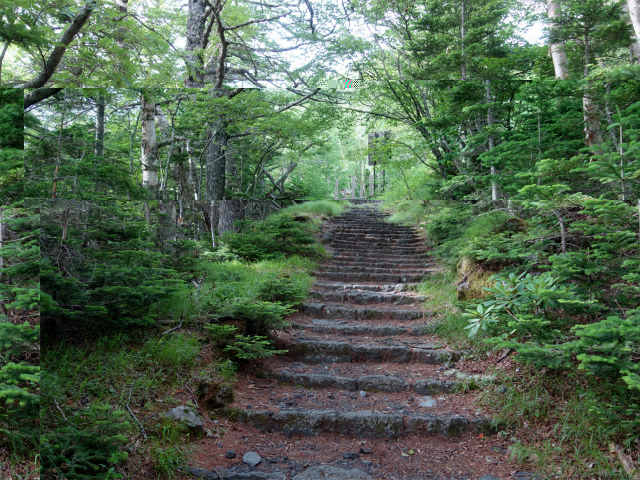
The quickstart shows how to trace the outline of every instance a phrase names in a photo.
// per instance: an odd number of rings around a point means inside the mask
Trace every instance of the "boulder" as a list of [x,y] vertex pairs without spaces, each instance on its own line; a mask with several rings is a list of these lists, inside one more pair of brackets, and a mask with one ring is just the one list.
[[183,424],[193,433],[200,435],[204,433],[203,422],[197,415],[195,409],[189,406],[178,406],[168,412],[164,412],[164,416],[171,418]]
[[233,402],[234,398],[233,390],[231,385],[211,379],[202,379],[199,384],[196,391],[200,402],[205,406],[209,408],[221,408]]
[[489,269],[481,263],[474,260],[469,257],[464,257],[457,263],[457,299],[460,301],[484,298],[487,292],[482,287],[491,287],[495,283],[488,280],[492,275],[498,272]]

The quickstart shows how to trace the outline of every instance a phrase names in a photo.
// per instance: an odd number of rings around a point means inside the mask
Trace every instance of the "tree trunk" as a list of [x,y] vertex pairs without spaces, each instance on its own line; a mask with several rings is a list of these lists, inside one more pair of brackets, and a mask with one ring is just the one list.
[[462,0],[461,9],[461,76],[463,80],[466,80],[467,74],[466,70],[465,47],[465,38],[466,34],[465,27],[465,18],[466,14],[465,9],[465,0]]
[[100,92],[98,96],[96,118],[95,125],[96,129],[95,138],[95,147],[94,151],[96,159],[102,159],[104,156],[104,146],[105,124],[105,109],[106,101],[104,92]]
[[219,208],[218,233],[219,235],[227,231],[234,231],[234,223],[239,217],[238,213],[239,209],[238,206],[239,200],[221,200],[219,203],[220,207]]
[[[492,201],[495,202],[498,200],[498,191],[496,178],[497,176],[495,165],[491,165],[490,169],[491,171],[492,183],[491,181],[492,187],[491,189],[492,193]],[[488,104],[492,104],[491,85],[490,80],[486,80],[486,100]],[[487,125],[490,129],[493,124],[492,108],[489,106],[487,110]],[[494,148],[494,137],[490,133],[488,140],[488,147],[490,153]]]
[[157,194],[159,180],[158,171],[158,151],[156,135],[155,118],[156,107],[151,94],[143,93],[141,96],[141,115],[142,129],[141,152],[141,160],[143,177],[142,186],[152,192],[155,198]]
[[585,58],[584,75],[587,81],[584,87],[583,100],[584,126],[584,131],[585,135],[584,140],[588,147],[595,147],[602,144],[601,128],[601,124],[598,112],[598,107],[593,97],[594,90],[591,82],[588,78],[589,73],[590,49],[588,38],[583,39],[585,54]]
[[627,0],[628,11],[632,26],[635,33],[635,37],[632,46],[631,46],[636,62],[640,62],[640,0]]
[[204,44],[203,46],[207,23],[207,0],[189,0],[188,5],[187,34],[186,32],[186,51],[185,60],[187,71],[184,83],[185,87],[192,88],[200,88],[204,86]]
[[[566,55],[564,42],[559,42],[550,44],[550,51],[554,67],[555,77],[561,79],[565,79],[569,74],[568,63]],[[547,12],[550,23],[550,27],[552,31],[557,28],[556,23],[556,19],[560,15],[559,11],[560,7],[558,0],[547,0]]]
[[208,201],[215,200],[223,200],[225,193],[225,184],[226,176],[225,172],[226,160],[225,158],[228,140],[225,121],[222,116],[218,116],[215,120],[213,125],[209,127],[208,144],[206,155],[205,199]]

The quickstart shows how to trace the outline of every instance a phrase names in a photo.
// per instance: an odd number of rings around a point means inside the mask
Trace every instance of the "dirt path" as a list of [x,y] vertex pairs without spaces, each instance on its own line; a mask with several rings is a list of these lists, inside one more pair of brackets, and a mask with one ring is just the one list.
[[[489,418],[474,402],[474,392],[455,393],[454,367],[461,355],[427,332],[431,313],[421,309],[422,298],[412,288],[435,268],[421,238],[411,228],[385,223],[375,204],[355,205],[330,223],[324,238],[332,257],[319,266],[311,296],[299,315],[292,317],[293,326],[288,332],[279,332],[279,347],[287,348],[289,353],[262,363],[260,371],[240,378],[235,389],[235,401],[212,420],[206,418],[205,428],[223,433],[220,438],[201,439],[196,460],[200,469],[191,469],[191,473],[206,479],[245,480],[455,479],[460,480],[532,479],[532,474],[514,473],[508,463],[504,441],[488,432]],[[251,467],[242,456],[252,451],[259,463]]]

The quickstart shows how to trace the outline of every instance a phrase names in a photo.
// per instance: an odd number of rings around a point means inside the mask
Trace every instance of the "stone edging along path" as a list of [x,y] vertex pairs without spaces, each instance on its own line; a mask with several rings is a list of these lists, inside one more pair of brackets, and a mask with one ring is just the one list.
[[448,348],[442,340],[430,335],[429,318],[434,314],[420,308],[426,298],[414,292],[418,281],[435,270],[423,240],[412,228],[387,223],[374,203],[358,203],[330,222],[323,239],[332,256],[317,268],[315,285],[301,312],[291,318],[293,325],[288,332],[278,332],[278,347],[289,349],[287,354],[264,361],[259,371],[240,378],[234,390],[235,402],[211,413],[207,423],[226,430],[221,439],[201,439],[202,453],[196,457],[201,467],[187,469],[190,474],[199,478],[232,480],[409,479],[493,480],[510,478],[533,479],[533,474],[512,475],[501,441],[491,435],[491,422],[473,402],[473,393],[456,392],[456,383],[472,377],[453,369],[461,354]]

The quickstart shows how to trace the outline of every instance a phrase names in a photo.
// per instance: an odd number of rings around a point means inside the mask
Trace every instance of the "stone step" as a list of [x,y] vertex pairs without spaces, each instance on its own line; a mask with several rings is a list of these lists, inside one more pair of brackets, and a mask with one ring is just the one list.
[[313,285],[315,287],[332,291],[349,291],[356,290],[370,292],[383,292],[392,293],[413,291],[418,287],[419,283],[384,284],[375,283],[363,284],[365,283],[356,284],[352,284],[340,282],[332,282],[318,281]]
[[350,273],[328,272],[318,272],[314,274],[317,277],[336,281],[355,282],[368,281],[372,282],[401,283],[417,283],[422,281],[422,279],[429,273],[419,274],[408,274],[404,275],[375,273]]
[[335,319],[369,319],[384,318],[402,320],[412,320],[432,315],[432,312],[424,312],[418,309],[395,309],[387,307],[364,307],[352,306],[345,304],[305,303],[304,302],[301,309],[304,314],[311,315],[318,318]]
[[381,222],[357,223],[335,222],[330,225],[330,230],[333,232],[350,233],[369,234],[373,235],[382,234],[420,235],[419,231],[410,227],[397,226]]
[[347,230],[339,228],[335,228],[329,232],[336,240],[345,239],[359,239],[388,240],[425,241],[414,233],[410,232],[403,233],[401,232],[384,232],[379,230],[370,232]]
[[387,375],[366,375],[358,377],[351,377],[326,374],[292,372],[288,370],[281,370],[276,372],[264,372],[265,377],[276,379],[281,382],[296,386],[301,386],[307,388],[332,388],[349,391],[384,392],[400,392],[411,391],[423,395],[433,395],[448,394],[455,390],[461,381],[442,381],[438,379],[430,378],[421,379],[411,383],[399,376]]
[[415,253],[411,255],[394,254],[389,251],[384,254],[374,253],[366,251],[334,251],[329,247],[327,250],[330,255],[330,261],[337,262],[347,261],[368,262],[374,266],[377,261],[390,262],[411,262],[426,261],[432,258],[432,254],[428,252],[420,253]]
[[387,261],[377,262],[373,265],[371,261],[351,261],[344,259],[333,259],[323,262],[321,266],[360,266],[365,267],[388,268],[423,268],[421,269],[435,267],[435,263],[429,263],[422,261],[413,262],[405,260],[391,261]]
[[425,275],[430,273],[434,270],[421,267],[416,268],[408,267],[392,267],[366,266],[338,265],[329,265],[325,264],[320,266],[315,272],[330,272],[353,273],[381,273],[398,275],[409,274],[420,274]]
[[311,298],[325,302],[343,302],[361,304],[392,303],[396,305],[415,304],[426,301],[429,297],[418,295],[394,294],[367,292],[325,292],[311,291]]
[[423,246],[423,242],[399,242],[387,241],[365,240],[356,239],[352,240],[332,240],[329,244],[334,248],[346,248],[369,249],[391,248],[395,249],[402,248],[417,250],[419,249],[417,248]]
[[365,343],[356,343],[322,340],[298,340],[284,345],[289,351],[289,355],[293,356],[306,363],[344,363],[353,362],[384,361],[394,363],[408,363],[413,362],[418,363],[437,364],[455,361],[460,357],[459,353],[441,349],[420,348],[401,345],[388,345]]
[[219,415],[232,421],[237,420],[248,423],[265,432],[280,432],[287,436],[299,435],[314,436],[325,432],[359,438],[396,438],[415,433],[426,435],[443,435],[454,437],[470,431],[485,432],[491,430],[491,421],[484,417],[475,417],[470,420],[464,415],[444,415],[387,413],[372,411],[362,411],[342,412],[335,410],[320,410],[296,409],[275,411],[226,408],[220,411]]
[[374,325],[363,323],[354,323],[343,320],[315,319],[311,319],[311,323],[296,323],[292,324],[292,328],[309,330],[318,333],[336,333],[342,335],[392,336],[403,335],[422,336],[433,332],[434,327],[428,324],[422,323],[418,323],[410,325],[402,325],[398,326],[390,325]]
[[356,246],[338,245],[331,244],[330,246],[332,251],[337,252],[352,252],[359,249],[363,250],[367,253],[378,253],[384,255],[389,253],[398,255],[399,254],[410,256],[417,253],[427,253],[426,247],[422,245],[418,246],[383,245],[363,245],[357,244]]

